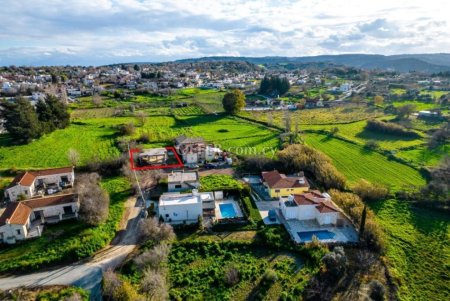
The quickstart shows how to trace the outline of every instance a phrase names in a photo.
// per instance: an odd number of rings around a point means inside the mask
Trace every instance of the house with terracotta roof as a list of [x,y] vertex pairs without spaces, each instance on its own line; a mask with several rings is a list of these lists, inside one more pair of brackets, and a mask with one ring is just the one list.
[[316,220],[319,225],[336,225],[340,216],[340,208],[332,201],[330,196],[326,193],[315,190],[301,194],[294,194],[288,197],[287,201],[280,201],[280,206],[281,212],[286,220]]
[[12,244],[25,239],[34,237],[38,237],[42,234],[43,228],[42,224],[47,224],[56,223],[64,220],[78,217],[79,205],[78,198],[73,194],[66,194],[40,198],[36,198],[24,201],[17,202],[15,201],[9,202],[6,208],[0,218],[0,242]]
[[305,192],[309,190],[309,185],[308,181],[305,176],[301,173],[297,176],[287,176],[278,172],[277,170],[273,170],[275,171],[263,172],[262,173],[263,184],[266,186],[268,193],[272,198],[287,197],[293,194],[300,194]]
[[27,199],[39,195],[52,194],[61,190],[64,188],[73,186],[75,176],[73,167],[64,167],[60,168],[47,169],[43,170],[29,171],[19,174],[5,190],[5,198],[10,201],[15,201],[20,198]]

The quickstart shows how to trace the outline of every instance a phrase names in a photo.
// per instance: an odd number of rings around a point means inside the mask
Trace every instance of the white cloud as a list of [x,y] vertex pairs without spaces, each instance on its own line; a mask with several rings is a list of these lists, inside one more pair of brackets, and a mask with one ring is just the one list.
[[275,55],[298,56],[309,55],[360,52],[389,54],[400,53],[447,52],[450,45],[450,23],[446,21],[450,6],[446,1],[438,0],[421,1],[417,0],[385,0],[369,1],[345,0],[273,1],[266,0],[254,1],[225,0],[221,1],[138,0],[57,0],[49,2],[43,0],[25,1],[3,0],[0,12],[0,55],[2,64],[100,64],[127,61],[158,61],[201,56],[224,55],[266,56]]

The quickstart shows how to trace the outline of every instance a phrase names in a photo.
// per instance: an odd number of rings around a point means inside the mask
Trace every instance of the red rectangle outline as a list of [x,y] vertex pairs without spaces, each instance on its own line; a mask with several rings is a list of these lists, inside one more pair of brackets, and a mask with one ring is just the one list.
[[130,164],[131,170],[135,170],[139,171],[144,170],[154,170],[159,169],[176,168],[180,168],[184,166],[174,147],[170,146],[164,148],[167,150],[173,152],[178,162],[178,164],[163,165],[147,166],[139,167],[135,166],[133,158],[133,153],[138,153],[141,151],[138,149],[130,149],[129,153],[130,159]]

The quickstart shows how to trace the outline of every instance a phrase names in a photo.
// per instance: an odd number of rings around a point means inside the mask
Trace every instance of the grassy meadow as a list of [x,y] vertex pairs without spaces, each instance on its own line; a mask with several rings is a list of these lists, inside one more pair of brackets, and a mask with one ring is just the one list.
[[332,159],[335,166],[346,176],[350,183],[356,182],[362,178],[375,183],[380,183],[392,188],[394,190],[400,189],[404,186],[411,185],[425,185],[425,180],[417,170],[396,161],[390,160],[385,156],[377,152],[368,150],[361,146],[320,134],[312,133],[306,133],[304,137],[307,144],[314,147],[328,155]]
[[399,286],[399,294],[400,300],[450,300],[449,286],[450,272],[450,218],[447,213],[412,207],[408,203],[392,200],[370,204],[378,220],[384,228],[388,238],[387,251],[388,264],[391,273]]

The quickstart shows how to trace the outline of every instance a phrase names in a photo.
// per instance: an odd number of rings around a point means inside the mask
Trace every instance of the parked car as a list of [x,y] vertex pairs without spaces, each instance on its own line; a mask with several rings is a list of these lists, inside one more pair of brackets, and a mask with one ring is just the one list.
[[204,168],[209,169],[213,169],[217,167],[215,164],[211,163],[206,163],[204,166]]
[[268,217],[270,221],[275,222],[277,220],[276,213],[275,209],[270,209],[268,212]]
[[198,169],[199,167],[199,165],[192,163],[187,164],[183,165],[187,168],[192,169]]

